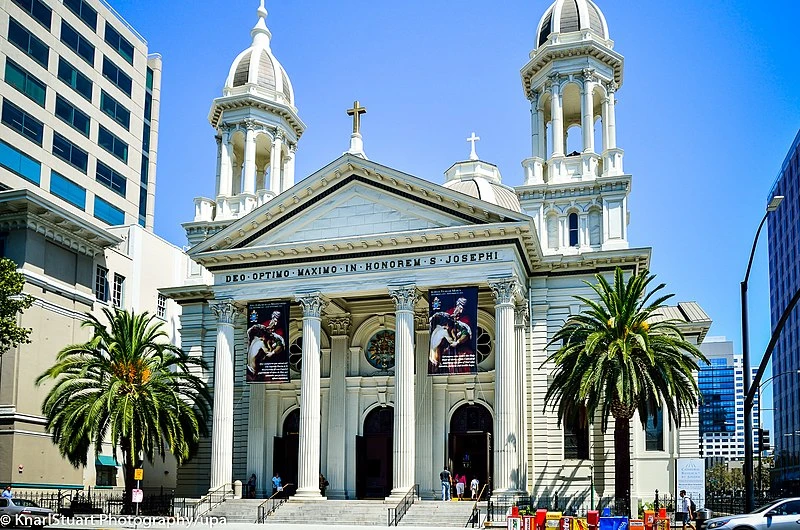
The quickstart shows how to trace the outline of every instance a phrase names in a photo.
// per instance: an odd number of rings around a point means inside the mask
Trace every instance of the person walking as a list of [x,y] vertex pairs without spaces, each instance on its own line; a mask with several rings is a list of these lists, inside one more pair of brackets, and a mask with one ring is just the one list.
[[478,477],[474,477],[471,482],[470,484],[471,492],[471,499],[474,500],[478,500],[478,494],[479,482],[477,478]]
[[11,499],[13,495],[11,486],[10,485],[6,487],[2,493],[2,495],[0,495],[2,498]]
[[692,530],[696,530],[695,526],[691,522],[693,515],[691,507],[692,503],[685,490],[681,490],[677,513],[679,521],[682,522],[682,529],[685,530],[687,524]]
[[273,489],[273,496],[277,493],[283,491],[282,482],[281,478],[279,473],[276,472],[273,477],[272,479]]
[[440,473],[440,477],[442,489],[442,501],[447,501],[451,500],[451,485],[450,487],[451,479],[451,475],[446,465]]
[[463,475],[456,475],[456,488],[458,499],[459,501],[463,501],[463,496],[465,491],[466,485],[466,476],[462,474]]

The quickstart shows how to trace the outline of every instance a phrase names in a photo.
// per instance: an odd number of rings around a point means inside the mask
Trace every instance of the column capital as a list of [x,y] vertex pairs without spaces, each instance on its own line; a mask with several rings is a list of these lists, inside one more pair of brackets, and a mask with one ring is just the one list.
[[217,318],[219,324],[233,324],[237,314],[241,311],[231,300],[219,300],[215,301],[211,301],[209,304],[211,310]]
[[556,73],[551,73],[548,77],[547,85],[552,89],[557,90],[559,90],[558,89],[560,85],[560,74]]
[[496,305],[515,305],[517,301],[522,298],[522,290],[520,285],[516,278],[508,277],[509,278],[504,278],[489,280],[488,283],[494,297]]
[[245,119],[244,124],[245,128],[249,131],[255,131],[258,125],[255,120],[251,119]]
[[429,315],[427,311],[417,311],[414,313],[415,331],[430,331],[430,319]]
[[515,307],[515,327],[524,327],[527,325],[529,318],[529,310],[527,304],[522,304]]
[[332,315],[327,317],[329,327],[331,336],[344,336],[348,335],[351,324],[351,314],[345,314],[343,315]]
[[618,87],[617,83],[615,81],[611,81],[607,83],[607,92],[610,94],[614,94],[616,91]]
[[596,81],[597,77],[594,69],[590,68],[584,68],[582,71],[582,75],[585,82],[591,83]]
[[296,294],[296,299],[301,305],[303,312],[304,318],[310,317],[313,318],[321,318],[322,312],[327,303],[320,292],[312,292],[308,293]]
[[394,286],[389,286],[388,289],[391,297],[395,303],[397,311],[414,311],[414,307],[419,297],[415,284],[408,284],[410,285]]
[[281,129],[277,128],[275,133],[274,138],[277,140],[283,141],[285,137],[285,135],[283,131]]

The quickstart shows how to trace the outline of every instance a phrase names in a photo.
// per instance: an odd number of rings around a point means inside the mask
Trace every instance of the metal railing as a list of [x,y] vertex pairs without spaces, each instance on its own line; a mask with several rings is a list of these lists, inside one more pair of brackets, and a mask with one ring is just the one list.
[[215,507],[221,504],[226,500],[233,497],[233,489],[232,484],[225,484],[203,495],[193,508],[193,516],[195,519],[211,510]]
[[[90,488],[83,490],[78,489],[50,491],[23,489],[15,491],[15,496],[32,501],[39,506],[50,509],[57,513],[69,517],[77,515],[93,514],[122,515],[126,506],[124,492],[119,489]],[[174,492],[168,489],[160,488],[145,489],[143,499],[139,504],[140,514],[145,515],[173,516],[175,508],[174,503]]]
[[480,510],[478,506],[479,502],[486,490],[488,484],[484,484],[477,496],[473,505],[473,508],[469,519],[465,525],[465,527],[471,526],[473,528],[480,524]]
[[257,523],[264,523],[267,517],[271,515],[283,504],[288,500],[287,488],[294,485],[289,483],[283,486],[283,490],[275,492],[275,493],[258,506],[258,510]]
[[419,484],[415,484],[405,495],[395,507],[387,509],[388,526],[397,526],[401,519],[407,512],[411,505],[413,505],[416,499],[419,498]]

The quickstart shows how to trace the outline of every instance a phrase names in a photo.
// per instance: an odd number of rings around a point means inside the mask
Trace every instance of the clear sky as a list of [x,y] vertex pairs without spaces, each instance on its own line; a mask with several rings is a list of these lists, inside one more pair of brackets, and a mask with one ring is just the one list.
[[[800,78],[796,38],[800,4],[789,0],[767,2],[679,0],[659,1],[597,0],[607,19],[616,50],[625,56],[624,82],[617,94],[618,145],[625,150],[625,171],[633,175],[629,227],[632,246],[653,246],[652,270],[680,300],[696,300],[715,321],[710,334],[729,336],[740,350],[739,288],[754,232],[764,210],[772,182],[800,125]],[[366,154],[375,161],[435,182],[443,183],[443,171],[468,155],[467,137],[474,130],[481,138],[477,150],[482,159],[498,164],[507,185],[522,184],[521,160],[531,155],[529,109],[518,74],[534,44],[537,23],[550,1],[407,0],[399,3],[368,0],[307,1],[267,0],[273,51],[291,77],[300,116],[308,126],[297,151],[297,178],[301,179],[339,156],[348,146],[351,123],[345,112],[357,98],[369,109],[362,126]],[[148,40],[150,51],[162,54],[164,63],[156,197],[156,233],[176,244],[186,244],[180,223],[193,219],[193,197],[214,194],[216,144],[207,118],[212,98],[219,96],[233,58],[249,45],[258,1],[111,0],[115,8]],[[763,237],[750,284],[752,352],[756,363],[769,340],[767,240]]]

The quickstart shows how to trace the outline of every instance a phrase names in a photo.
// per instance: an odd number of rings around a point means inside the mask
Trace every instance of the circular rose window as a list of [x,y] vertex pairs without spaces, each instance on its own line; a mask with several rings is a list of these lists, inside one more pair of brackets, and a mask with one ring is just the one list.
[[395,336],[394,331],[386,330],[375,333],[369,341],[365,349],[365,357],[371,366],[383,371],[393,368],[395,364]]

